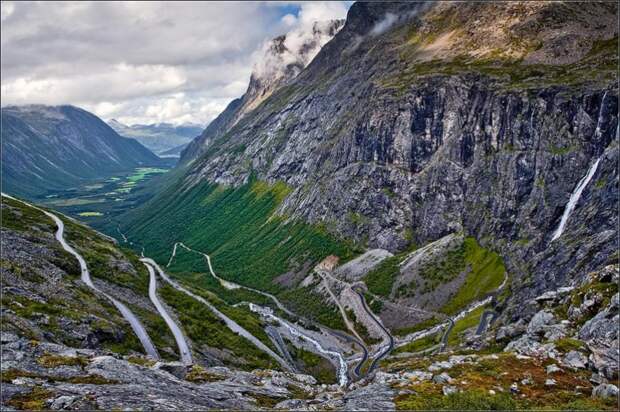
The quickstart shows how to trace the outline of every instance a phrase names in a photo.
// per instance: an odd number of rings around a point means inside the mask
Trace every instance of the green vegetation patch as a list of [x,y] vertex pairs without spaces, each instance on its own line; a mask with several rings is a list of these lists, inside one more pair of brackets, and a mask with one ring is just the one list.
[[580,351],[587,350],[587,346],[584,342],[574,338],[566,337],[554,341],[556,349],[562,352],[576,351]]
[[414,353],[426,350],[431,348],[439,344],[441,340],[443,334],[443,330],[440,330],[439,332],[410,342],[396,349],[393,353],[403,353],[405,352]]
[[[404,410],[610,410],[617,409],[617,399],[602,400],[591,397],[591,384],[587,381],[591,373],[586,370],[563,370],[554,374],[556,385],[550,388],[545,383],[549,376],[546,372],[545,368],[549,361],[535,358],[525,359],[517,359],[513,353],[498,353],[494,356],[472,362],[465,362],[450,368],[447,372],[453,379],[452,385],[456,387],[457,393],[445,397],[442,392],[442,385],[427,381],[418,382],[414,381],[406,387],[407,391],[395,398],[397,409]],[[418,369],[425,366],[419,362],[434,362],[446,359],[448,355],[442,354],[424,358],[411,358],[399,361],[409,369]],[[519,393],[513,394],[507,389],[515,382],[519,382],[526,378],[530,383],[518,385]]]
[[448,344],[452,346],[458,344],[464,331],[477,326],[484,311],[486,307],[479,307],[471,312],[461,319],[456,322],[455,323],[448,337]]
[[455,314],[472,302],[480,299],[499,288],[506,276],[506,270],[502,259],[498,254],[480,246],[475,239],[470,237],[465,239],[464,243],[465,261],[469,267],[470,271],[463,284],[456,293],[440,311],[447,314]]
[[[283,216],[277,216],[273,213],[291,189],[281,183],[271,185],[252,178],[247,184],[236,188],[201,183],[189,189],[182,189],[173,185],[134,215],[136,219],[125,229],[129,237],[138,245],[145,246],[145,253],[162,263],[168,260],[175,242],[182,241],[194,249],[207,253],[211,256],[214,269],[220,276],[256,288],[277,292],[280,288],[271,281],[274,277],[290,271],[301,270],[304,264],[318,262],[332,253],[343,259],[350,258],[354,253],[351,245],[330,235],[324,227],[289,221]],[[175,272],[204,272],[204,263],[202,257],[196,254],[185,254],[176,258],[171,270]]]
[[424,285],[420,293],[426,293],[434,291],[438,285],[452,281],[457,278],[467,267],[466,255],[468,242],[466,241],[458,247],[450,250],[440,258],[427,263],[419,272],[420,277],[424,280]]
[[131,356],[127,358],[128,362],[145,367],[149,368],[155,365],[157,362],[149,358],[137,356]]
[[436,317],[431,317],[420,322],[412,326],[400,328],[393,331],[394,335],[400,336],[404,336],[418,331],[430,328],[438,324],[441,320]]
[[1,210],[2,216],[2,227],[21,232],[28,232],[33,234],[37,233],[32,228],[39,228],[43,231],[55,232],[55,226],[53,221],[38,210],[27,206],[20,202],[2,196],[2,206]]
[[168,285],[162,283],[158,291],[163,300],[176,311],[180,323],[190,339],[197,345],[204,345],[222,350],[230,350],[234,355],[232,363],[239,367],[249,370],[257,368],[264,368],[279,369],[279,365],[270,357],[247,340],[232,331],[205,305]]
[[79,356],[75,357],[56,355],[46,353],[37,359],[38,364],[47,368],[52,368],[60,366],[74,366],[85,367],[88,363],[87,359]]
[[396,402],[398,410],[445,410],[460,411],[493,410],[507,411],[517,409],[516,403],[509,394],[503,393],[492,395],[483,391],[468,391],[451,394],[446,396],[440,395],[425,397],[427,396],[410,396],[397,398]]
[[401,60],[413,62],[397,73],[391,73],[377,83],[382,87],[394,89],[401,94],[407,92],[416,81],[424,76],[439,75],[451,76],[472,73],[480,74],[491,78],[507,90],[517,90],[556,86],[565,86],[582,87],[589,84],[606,84],[611,81],[617,80],[618,48],[618,36],[611,39],[594,42],[592,49],[584,58],[577,62],[565,65],[525,64],[520,61],[499,56],[491,56],[487,58],[474,58],[465,55],[456,57],[450,60],[415,61],[411,54],[411,50],[401,55]]
[[291,355],[296,361],[301,368],[301,369],[315,377],[319,383],[331,384],[336,382],[337,378],[336,374],[336,370],[329,360],[323,357],[292,344],[288,339],[284,338],[288,350]]
[[312,285],[307,287],[289,290],[280,294],[280,298],[286,306],[296,314],[327,326],[334,329],[347,330],[346,326],[338,309],[335,305],[324,302],[323,297],[314,292]]
[[401,256],[393,256],[383,260],[380,264],[365,276],[364,280],[370,292],[374,293],[374,294],[386,297],[390,295],[394,281],[400,272],[399,264],[401,260]]
[[368,287],[369,291],[377,295],[386,297],[390,295],[394,282],[400,271],[399,264],[412,252],[416,249],[416,246],[412,244],[404,251],[391,257],[385,259],[364,277],[364,281]]
[[185,377],[186,380],[197,383],[214,382],[224,380],[223,376],[207,372],[202,366],[198,365],[192,365],[191,369],[188,372]]
[[130,182],[134,183],[138,182],[142,180],[147,176],[151,174],[159,174],[164,173],[168,171],[168,169],[149,167],[144,167],[140,168],[136,168],[134,173],[127,177],[127,182]]
[[36,385],[29,393],[16,395],[6,402],[8,405],[21,410],[43,410],[46,406],[46,401],[54,396],[54,393]]
[[86,217],[90,217],[103,216],[103,213],[99,212],[95,212],[89,211],[88,212],[84,212],[78,213],[79,216]]

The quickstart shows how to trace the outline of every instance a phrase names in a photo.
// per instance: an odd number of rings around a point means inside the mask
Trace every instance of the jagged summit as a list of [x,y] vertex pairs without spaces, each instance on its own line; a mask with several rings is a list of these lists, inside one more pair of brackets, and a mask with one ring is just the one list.
[[345,20],[331,20],[327,21],[318,21],[308,26],[303,26],[283,35],[279,36],[264,44],[261,52],[261,56],[254,66],[246,93],[241,97],[232,101],[228,106],[205,130],[200,137],[191,142],[181,155],[181,162],[187,162],[193,160],[206,150],[210,142],[216,137],[235,125],[244,115],[257,107],[274,92],[294,79],[313,59],[327,42],[332,39],[343,26]]
[[246,93],[240,115],[256,107],[275,90],[294,78],[308,65],[326,43],[334,37],[344,24],[344,20],[331,20],[327,21],[314,22],[310,27],[303,27],[277,37],[265,44],[262,51],[263,57],[255,64]]

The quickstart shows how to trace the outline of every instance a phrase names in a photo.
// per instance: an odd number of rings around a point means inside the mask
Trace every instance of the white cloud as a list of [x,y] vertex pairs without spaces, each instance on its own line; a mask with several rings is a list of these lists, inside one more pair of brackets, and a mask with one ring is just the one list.
[[49,104],[72,104],[86,108],[107,119],[114,117],[129,122],[179,122],[189,121],[204,124],[211,120],[233,99],[243,94],[248,83],[253,61],[253,54],[266,40],[312,21],[345,17],[349,2],[276,3],[237,2],[2,2],[2,27],[1,32],[2,74],[1,96],[3,105],[36,103]]
[[302,24],[311,24],[316,21],[320,21],[345,18],[348,10],[348,5],[344,2],[302,2],[298,18]]
[[13,2],[4,1],[0,3],[0,13],[1,21],[3,21],[9,18],[13,13],[15,9],[15,6]]
[[281,19],[284,24],[288,27],[294,26],[297,22],[298,21],[296,16],[292,14],[285,14]]

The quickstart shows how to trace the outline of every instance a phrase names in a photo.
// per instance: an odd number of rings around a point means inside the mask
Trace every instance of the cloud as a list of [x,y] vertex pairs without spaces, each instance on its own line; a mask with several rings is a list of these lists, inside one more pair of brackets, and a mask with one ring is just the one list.
[[384,18],[375,25],[371,30],[370,34],[374,36],[381,34],[386,31],[398,21],[399,19],[397,15],[391,13],[387,13]]
[[309,2],[305,3],[303,1],[300,5],[301,9],[299,12],[299,19],[301,23],[307,25],[314,23],[316,21],[322,21],[336,19],[341,19],[345,18],[349,7],[352,2]]
[[188,121],[205,124],[218,114],[230,100],[241,95],[247,87],[255,54],[267,40],[306,24],[313,19],[344,17],[349,3],[341,2],[278,3],[236,2],[2,2],[1,52],[2,56],[2,104],[72,104],[84,107],[107,119],[115,117],[144,122],[181,122]]
[[271,39],[263,43],[262,47],[253,54],[253,74],[258,77],[274,80],[283,76],[289,65],[304,67],[313,59],[320,50],[333,36],[333,20],[345,19],[348,8],[347,4],[336,2],[321,2],[305,3],[301,2],[297,17],[290,14],[285,15],[282,19],[285,23],[295,27],[287,32],[283,43],[274,45]]
[[281,19],[284,24],[288,27],[294,26],[297,22],[298,21],[296,16],[292,14],[285,14]]
[[3,21],[9,18],[13,13],[15,9],[15,6],[13,2],[5,2],[3,1],[0,5],[0,13],[1,21]]

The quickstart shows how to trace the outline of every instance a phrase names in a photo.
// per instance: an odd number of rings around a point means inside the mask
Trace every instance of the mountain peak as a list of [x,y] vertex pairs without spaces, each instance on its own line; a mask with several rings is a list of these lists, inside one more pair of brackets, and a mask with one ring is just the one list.
[[262,49],[262,57],[254,66],[247,91],[244,97],[244,103],[242,113],[249,111],[256,107],[275,90],[294,78],[311,62],[325,44],[334,37],[344,24],[344,20],[329,20],[325,21],[317,21],[310,25],[303,26],[273,39],[265,44]]
[[305,25],[273,39],[265,44],[261,51],[262,55],[254,67],[246,93],[241,98],[233,100],[221,114],[209,124],[202,134],[188,145],[181,155],[181,162],[191,160],[203,152],[216,135],[224,130],[233,126],[247,113],[253,110],[276,91],[296,78],[301,72],[317,55],[323,46],[331,40],[342,28],[345,24],[345,20],[329,20],[325,21],[317,21],[310,25]]

